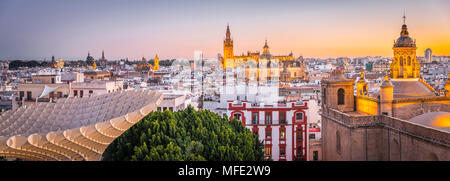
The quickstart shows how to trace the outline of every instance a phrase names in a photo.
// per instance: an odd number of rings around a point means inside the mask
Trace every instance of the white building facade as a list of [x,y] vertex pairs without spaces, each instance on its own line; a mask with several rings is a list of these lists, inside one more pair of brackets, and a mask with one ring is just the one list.
[[119,81],[99,80],[91,80],[93,81],[71,83],[70,86],[70,97],[77,97],[94,96],[99,95],[120,91],[123,89],[123,81]]

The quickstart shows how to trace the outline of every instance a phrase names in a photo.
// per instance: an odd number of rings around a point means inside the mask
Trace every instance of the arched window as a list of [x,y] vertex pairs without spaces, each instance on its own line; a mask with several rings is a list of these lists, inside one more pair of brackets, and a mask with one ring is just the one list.
[[404,65],[403,61],[403,57],[400,57],[400,65],[403,66]]
[[344,91],[341,87],[338,91],[338,105],[344,105],[345,92]]
[[235,113],[233,116],[233,118],[237,118],[235,119],[240,120],[242,119],[241,116],[243,116],[239,113]]
[[407,58],[408,66],[412,65],[411,64],[411,59],[409,55]]

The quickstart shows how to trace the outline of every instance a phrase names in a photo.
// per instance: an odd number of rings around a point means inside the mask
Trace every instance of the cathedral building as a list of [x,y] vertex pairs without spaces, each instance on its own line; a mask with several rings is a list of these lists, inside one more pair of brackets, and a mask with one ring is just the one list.
[[158,71],[159,69],[159,59],[157,55],[156,55],[154,59],[154,65],[153,65],[148,62],[147,61],[144,57],[142,57],[142,61],[138,63],[136,67],[135,66],[135,70],[143,72],[141,71],[150,71],[150,70],[154,71]]
[[64,67],[64,63],[62,58],[61,57],[57,63],[57,68],[63,68]]
[[416,56],[416,43],[409,36],[405,22],[401,29],[400,37],[394,43],[393,48],[394,58],[390,66],[389,75],[385,76],[381,86],[372,94],[368,93],[368,83],[365,79],[364,71],[362,72],[358,81],[344,77],[342,70],[338,69],[333,71],[327,79],[322,80],[322,102],[323,160],[450,160],[450,80],[446,84],[446,94],[442,97],[420,77],[420,66]]
[[58,65],[56,61],[54,56],[52,56],[51,60],[52,58],[51,63],[52,64],[50,64],[52,68],[57,68]]
[[231,35],[229,26],[227,25],[226,36],[223,42],[223,57],[219,55],[219,59],[223,68],[226,69],[241,67],[246,71],[246,75],[254,75],[253,78],[248,78],[257,82],[276,80],[280,80],[282,82],[298,81],[306,79],[305,68],[303,57],[301,55],[299,58],[295,59],[292,52],[288,55],[275,56],[271,54],[268,45],[267,40],[265,40],[265,44],[263,47],[263,52],[252,52],[248,51],[246,55],[245,54],[239,55],[234,55],[234,43]]
[[62,68],[64,67],[64,63],[62,59],[61,57],[57,63],[54,56],[52,56],[52,59],[50,65],[52,68]]
[[401,30],[400,37],[394,43],[393,50],[394,56],[393,61],[390,66],[390,74],[391,78],[395,79],[400,78],[420,78],[420,65],[417,59],[416,54],[416,49],[417,49],[416,45],[415,40],[413,41],[410,37],[407,29],[407,25],[404,23]]
[[105,67],[107,64],[107,59],[105,58],[104,51],[102,51],[102,56],[100,60],[99,59],[100,66],[101,66]]
[[153,71],[158,71],[159,69],[159,59],[157,55],[156,55],[154,59],[154,62]]

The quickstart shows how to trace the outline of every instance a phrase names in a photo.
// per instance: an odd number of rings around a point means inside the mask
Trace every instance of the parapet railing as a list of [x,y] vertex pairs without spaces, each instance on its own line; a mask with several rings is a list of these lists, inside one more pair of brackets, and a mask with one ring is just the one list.
[[450,148],[450,133],[445,131],[434,128],[424,125],[418,124],[413,122],[407,121],[401,119],[388,116],[381,116],[380,119],[383,126],[389,129],[398,131],[398,132],[411,136],[430,142],[434,143]]
[[450,148],[450,133],[445,131],[424,125],[422,125],[408,121],[397,118],[384,115],[378,115],[360,116],[362,115],[355,116],[330,108],[324,108],[322,114],[326,118],[333,120],[333,121],[351,128],[366,127],[383,127],[391,130],[398,131],[399,133],[407,135],[428,142],[440,145],[445,147]]
[[441,101],[450,100],[450,98],[448,97],[442,96],[438,96],[440,97],[424,97],[408,98],[394,99],[393,102],[394,103],[413,102],[426,102],[437,101]]
[[371,126],[375,126],[380,123],[381,123],[378,115],[357,115],[359,116],[350,115],[346,113],[330,108],[324,108],[322,112],[322,116],[326,117],[333,120],[337,122],[345,125],[348,127],[358,127]]

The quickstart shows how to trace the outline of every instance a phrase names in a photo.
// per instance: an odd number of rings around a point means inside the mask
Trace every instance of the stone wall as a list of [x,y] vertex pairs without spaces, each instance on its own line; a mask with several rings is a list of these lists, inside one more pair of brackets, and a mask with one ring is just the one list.
[[422,114],[430,112],[450,112],[450,101],[448,98],[444,97],[440,97],[436,98],[420,100],[418,99],[413,99],[395,100],[393,106],[393,117],[399,118],[405,120],[409,120],[409,119]]
[[450,135],[449,133],[426,127],[396,118],[385,116],[354,116],[331,109],[324,109],[322,116],[323,140],[323,159],[328,160],[357,161],[361,160],[374,161],[401,160],[409,161],[416,160],[450,160]]

